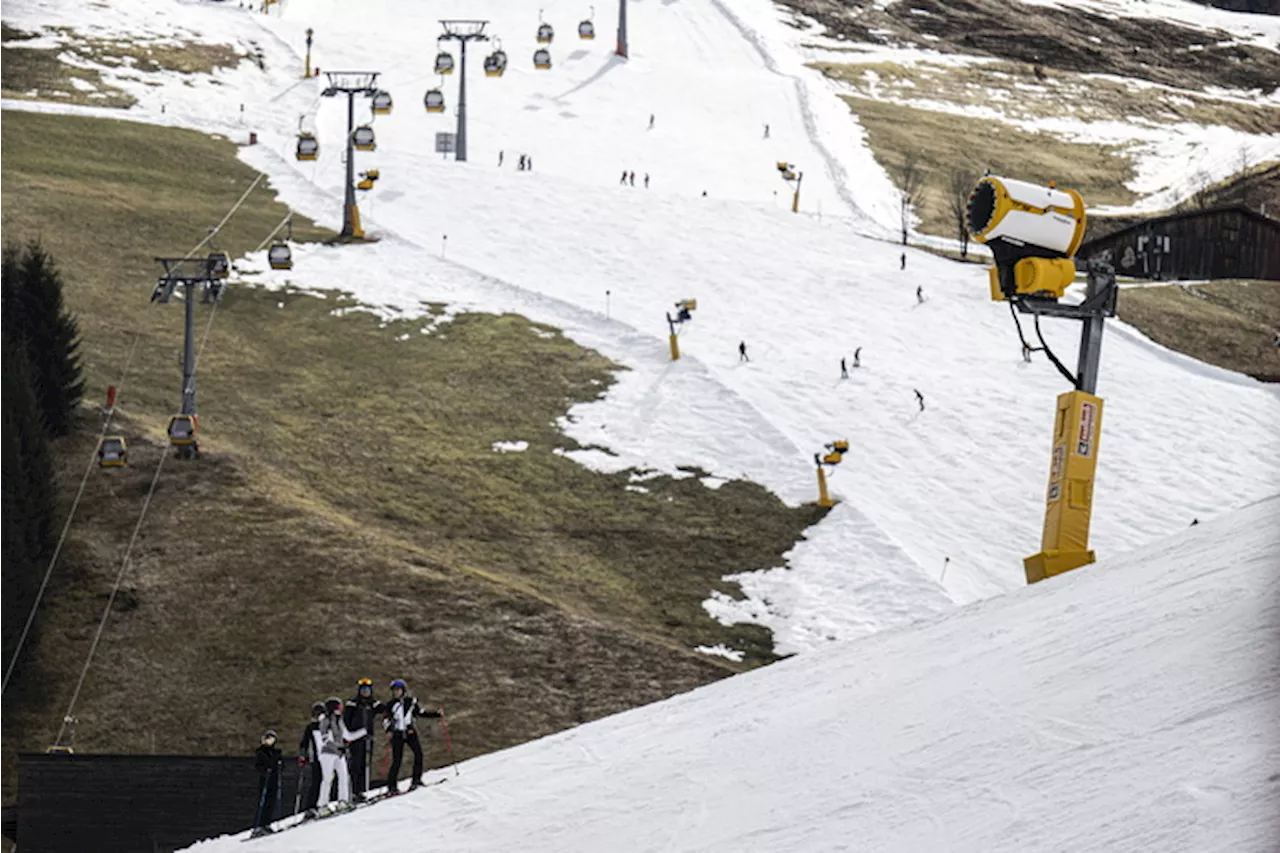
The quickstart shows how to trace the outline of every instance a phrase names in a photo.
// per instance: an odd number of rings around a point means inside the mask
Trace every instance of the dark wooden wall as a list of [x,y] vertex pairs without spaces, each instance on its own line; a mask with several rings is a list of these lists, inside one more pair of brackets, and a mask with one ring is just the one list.
[[[169,853],[201,839],[251,828],[257,803],[257,778],[252,758],[171,756],[20,754],[18,767],[17,850],[50,853]],[[297,773],[296,763],[285,761],[281,812],[292,813]]]
[[[1221,208],[1154,219],[1090,241],[1076,255],[1081,261],[1100,256],[1108,259],[1122,276],[1176,280],[1199,280],[1233,278],[1280,280],[1280,223],[1238,208]],[[1169,237],[1170,252],[1157,259],[1149,254],[1144,258],[1139,239],[1147,235]]]

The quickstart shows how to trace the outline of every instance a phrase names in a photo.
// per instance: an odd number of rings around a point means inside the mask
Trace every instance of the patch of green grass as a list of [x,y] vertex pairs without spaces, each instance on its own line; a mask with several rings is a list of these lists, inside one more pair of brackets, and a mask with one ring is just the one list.
[[1118,316],[1159,343],[1206,362],[1273,382],[1280,382],[1280,351],[1273,345],[1271,336],[1280,326],[1280,282],[1251,281],[1247,282],[1217,282],[1201,285],[1176,285],[1126,288],[1121,291],[1118,302]]
[[[269,291],[232,279],[201,361],[198,388],[204,456],[197,462],[168,461],[125,582],[130,609],[114,612],[80,706],[79,742],[84,749],[224,753],[245,751],[264,726],[301,726],[311,700],[350,690],[356,676],[406,677],[425,701],[447,707],[459,756],[487,752],[679,692],[773,658],[770,632],[755,625],[720,626],[700,606],[712,589],[739,593],[722,575],[774,566],[821,512],[788,508],[761,487],[738,481],[710,491],[696,479],[651,478],[645,494],[628,490],[629,474],[596,474],[552,451],[575,446],[553,426],[572,404],[601,395],[618,369],[598,354],[519,316],[462,315],[423,335],[423,320],[380,321],[344,295]],[[129,469],[94,472],[39,626],[40,639],[5,724],[6,770],[16,748],[41,748],[55,732],[66,685],[78,669],[163,445],[164,425],[178,402],[181,305],[148,305],[156,256],[186,252],[220,218],[254,177],[228,143],[189,132],[111,121],[6,112],[4,117],[3,230],[9,238],[40,236],[66,272],[68,304],[78,313],[90,395],[95,403],[119,375],[136,335],[137,350],[120,398],[121,429],[131,442]],[[286,212],[261,189],[227,225],[217,242],[234,255],[256,246]],[[73,488],[93,443],[94,422],[86,415],[85,430],[59,447],[67,483]],[[691,650],[720,642],[748,653],[741,666]],[[191,707],[217,707],[228,712],[189,726]],[[494,453],[497,440],[527,440],[524,453]],[[328,235],[298,218],[295,236],[320,240]],[[144,689],[148,715],[119,713]],[[377,259],[377,246],[345,248]]]
[[1115,146],[1067,142],[1048,134],[1030,133],[996,122],[854,97],[843,97],[866,130],[872,153],[891,176],[895,174],[907,151],[917,152],[925,165],[926,197],[918,209],[921,231],[951,237],[955,230],[948,206],[949,176],[954,169],[963,169],[980,175],[984,169],[1025,180],[1056,183],[1079,191],[1089,206],[1131,204],[1137,197],[1123,185],[1133,177],[1133,161]]
[[117,108],[127,108],[136,103],[135,99],[119,89],[105,84],[97,70],[79,68],[65,64],[58,59],[60,49],[46,49],[26,47],[11,47],[7,43],[0,51],[0,77],[3,81],[1,92],[5,98],[47,100],[56,102]]

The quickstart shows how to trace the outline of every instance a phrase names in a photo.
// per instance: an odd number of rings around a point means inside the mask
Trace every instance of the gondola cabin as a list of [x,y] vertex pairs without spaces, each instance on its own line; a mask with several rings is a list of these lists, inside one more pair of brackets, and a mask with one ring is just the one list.
[[311,133],[303,133],[298,136],[296,151],[296,159],[300,161],[312,161],[316,160],[318,156],[319,146],[317,139]]
[[435,73],[440,74],[452,74],[454,67],[454,61],[452,55],[445,51],[440,51],[436,56],[434,68]]
[[433,89],[427,91],[424,97],[424,105],[427,112],[436,113],[442,113],[445,109],[445,103],[443,93],[437,89]]
[[504,51],[498,50],[486,57],[484,61],[484,72],[486,76],[493,77],[501,77],[505,71],[507,63],[507,56]]
[[100,467],[123,467],[127,465],[127,442],[123,436],[105,436],[100,443],[98,454],[99,463]]
[[587,40],[593,40],[595,37],[594,23],[589,20],[583,20],[578,26],[578,34],[580,39]]
[[176,414],[171,418],[168,429],[169,442],[175,446],[190,446],[195,444],[197,440],[198,424],[196,415],[190,414]]
[[278,241],[272,244],[268,251],[268,261],[271,269],[276,270],[288,270],[292,269],[292,256],[290,247],[286,242]]
[[551,25],[542,22],[537,29],[537,42],[541,44],[548,44],[552,43],[554,36],[554,31]]
[[373,97],[371,107],[373,114],[378,115],[386,115],[392,112],[393,101],[389,92],[383,91],[378,91]]
[[534,65],[536,69],[547,70],[551,69],[551,56],[548,50],[541,48],[536,50],[533,57]]
[[210,253],[207,258],[209,274],[219,279],[224,279],[229,277],[230,271],[230,265],[229,256],[224,252],[216,251]]
[[352,143],[357,150],[364,151],[372,151],[376,150],[376,141],[374,132],[372,127],[368,125],[363,125],[358,127],[353,131],[352,138]]

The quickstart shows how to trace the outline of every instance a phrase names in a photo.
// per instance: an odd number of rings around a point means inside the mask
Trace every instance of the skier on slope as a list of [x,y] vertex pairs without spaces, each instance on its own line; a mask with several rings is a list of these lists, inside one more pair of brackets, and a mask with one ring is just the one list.
[[738,349],[740,358],[740,362],[746,361],[750,361],[747,352],[745,341],[741,341]]
[[346,705],[344,711],[344,724],[352,731],[365,730],[366,736],[351,743],[349,758],[349,767],[352,780],[352,790],[354,799],[358,802],[363,800],[368,787],[368,771],[372,762],[373,728],[374,718],[385,711],[385,706],[376,700],[373,694],[372,680],[368,678],[360,678],[357,684],[357,694]]
[[913,389],[916,398],[918,403],[920,412],[925,411],[925,405],[923,396],[921,392],[917,389]]
[[625,170],[623,170],[620,181],[620,185],[626,185],[628,172]]
[[392,757],[387,776],[388,795],[398,793],[398,781],[404,746],[408,745],[413,753],[413,775],[409,788],[410,792],[420,786],[424,767],[423,752],[414,720],[418,718],[440,719],[444,716],[441,710],[424,711],[420,708],[416,699],[408,693],[406,684],[401,678],[391,681],[392,700],[385,705],[386,719],[384,723],[391,737]]
[[255,752],[255,767],[258,773],[259,783],[259,791],[257,807],[251,836],[256,837],[273,832],[270,825],[275,819],[281,779],[281,750],[276,746],[277,736],[275,730],[267,730],[262,737],[260,745]]
[[336,775],[338,786],[338,799],[340,803],[348,803],[351,797],[351,784],[346,759],[348,744],[365,736],[367,732],[363,730],[350,731],[343,721],[343,702],[335,696],[325,701],[325,714],[320,719],[313,737],[320,760],[321,774],[321,788],[317,806],[322,809],[329,804],[331,784]]
[[923,295],[923,290],[922,285],[918,285],[916,292],[917,299],[919,304],[921,304],[925,301]]
[[853,358],[853,365],[856,369],[860,367],[860,355],[862,347],[858,346],[856,349]]
[[300,742],[297,761],[300,769],[307,766],[311,767],[307,790],[301,804],[301,810],[310,813],[317,805],[320,792],[320,771],[318,755],[314,737],[320,720],[325,714],[325,707],[323,702],[314,702],[311,708],[311,720],[304,729]]
[[849,378],[846,359],[843,356],[840,360],[840,364],[841,378],[845,379]]

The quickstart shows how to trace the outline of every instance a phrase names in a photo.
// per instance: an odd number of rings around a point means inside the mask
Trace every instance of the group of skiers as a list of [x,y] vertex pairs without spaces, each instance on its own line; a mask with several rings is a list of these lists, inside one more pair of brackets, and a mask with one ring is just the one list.
[[[626,185],[635,186],[636,173],[633,171],[623,170],[620,179],[620,185]],[[643,177],[643,186],[648,189],[651,177],[646,172]]]
[[[517,171],[532,171],[532,159],[530,155],[524,154],[520,154],[517,163]],[[498,154],[498,159],[497,163],[500,168],[503,165],[505,157],[505,150],[500,150]]]
[[[335,696],[311,706],[311,719],[303,731],[298,750],[297,762],[300,768],[310,770],[309,774],[300,774],[297,801],[308,817],[314,817],[329,806],[336,786],[336,800],[340,807],[364,800],[369,789],[374,726],[377,715],[383,715],[382,725],[388,735],[391,754],[387,774],[387,796],[398,793],[399,773],[406,744],[413,753],[413,770],[409,790],[419,787],[424,770],[424,755],[415,719],[445,719],[441,709],[423,710],[400,678],[390,682],[392,698],[384,703],[375,698],[371,678],[360,678],[357,684],[356,696],[345,703]],[[267,730],[254,756],[259,778],[259,793],[254,835],[267,834],[279,810],[282,757],[275,730]],[[301,775],[308,775],[308,785],[303,789]]]

